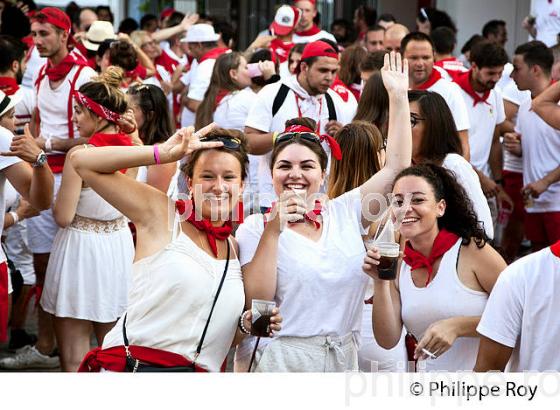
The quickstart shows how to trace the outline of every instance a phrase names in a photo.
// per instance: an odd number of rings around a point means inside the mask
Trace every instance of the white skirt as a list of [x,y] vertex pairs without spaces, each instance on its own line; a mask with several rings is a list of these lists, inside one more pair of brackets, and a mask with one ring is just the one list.
[[125,222],[122,228],[109,233],[81,230],[71,227],[60,229],[55,237],[46,275],[41,301],[41,305],[45,311],[59,317],[73,318],[105,323],[116,321],[126,310],[129,285],[131,281],[134,247],[131,233]]

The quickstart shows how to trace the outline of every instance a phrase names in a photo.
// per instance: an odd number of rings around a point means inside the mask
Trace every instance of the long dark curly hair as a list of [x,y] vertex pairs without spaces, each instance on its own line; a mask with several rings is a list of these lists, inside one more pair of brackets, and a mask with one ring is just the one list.
[[393,185],[400,179],[407,176],[415,176],[423,178],[432,188],[437,202],[444,198],[446,205],[445,214],[437,220],[439,229],[445,229],[456,234],[463,239],[463,245],[468,245],[473,238],[478,248],[482,248],[489,240],[484,230],[484,225],[482,221],[478,221],[473,205],[465,190],[457,181],[452,172],[438,165],[431,163],[425,163],[409,167],[400,172],[395,179]]

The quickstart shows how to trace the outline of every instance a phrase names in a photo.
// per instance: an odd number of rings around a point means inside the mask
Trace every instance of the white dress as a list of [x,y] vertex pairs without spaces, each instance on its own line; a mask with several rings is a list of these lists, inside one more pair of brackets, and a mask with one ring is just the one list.
[[82,188],[75,218],[69,226],[59,230],[55,238],[46,274],[46,278],[41,300],[41,305],[45,311],[59,317],[68,317],[104,323],[112,322],[118,319],[126,309],[129,284],[131,280],[134,251],[132,236],[125,217],[90,188]]

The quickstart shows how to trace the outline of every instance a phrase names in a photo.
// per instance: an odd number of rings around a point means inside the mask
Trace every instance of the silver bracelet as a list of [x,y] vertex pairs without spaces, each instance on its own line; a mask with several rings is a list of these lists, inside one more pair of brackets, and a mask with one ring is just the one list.
[[244,324],[244,320],[247,313],[251,311],[249,310],[245,310],[239,318],[238,325],[239,330],[244,334],[250,334],[251,332],[245,328]]

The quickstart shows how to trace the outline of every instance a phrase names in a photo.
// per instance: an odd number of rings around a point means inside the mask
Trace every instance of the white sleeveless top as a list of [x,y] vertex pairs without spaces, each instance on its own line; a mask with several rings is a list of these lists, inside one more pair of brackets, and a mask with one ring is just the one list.
[[80,216],[101,221],[108,221],[116,219],[122,216],[120,212],[105,200],[91,188],[87,187],[81,189],[80,196],[75,213]]
[[[457,265],[462,239],[460,237],[453,247],[445,253],[441,260],[438,272],[432,281],[424,288],[419,288],[413,283],[410,266],[403,262],[400,269],[399,285],[401,300],[401,314],[403,323],[407,330],[420,340],[429,326],[433,323],[441,320],[459,316],[482,316],[488,297],[487,293],[470,289],[460,281],[457,271]],[[469,371],[474,368],[479,346],[479,337],[458,337],[449,350],[436,359],[430,359],[418,362],[418,371]]]
[[[128,296],[126,331],[130,344],[170,351],[184,356],[190,360],[193,358],[205,325],[227,261],[214,259],[201,249],[184,233],[180,232],[166,247],[155,254],[136,262],[133,268],[132,286]],[[231,243],[231,254],[236,259],[230,259],[228,271],[211,319],[197,364],[211,372],[218,372],[230,349],[237,327],[238,319],[244,308],[244,290],[240,266]],[[122,329],[122,316],[113,329],[104,337],[103,349],[123,344]]]

